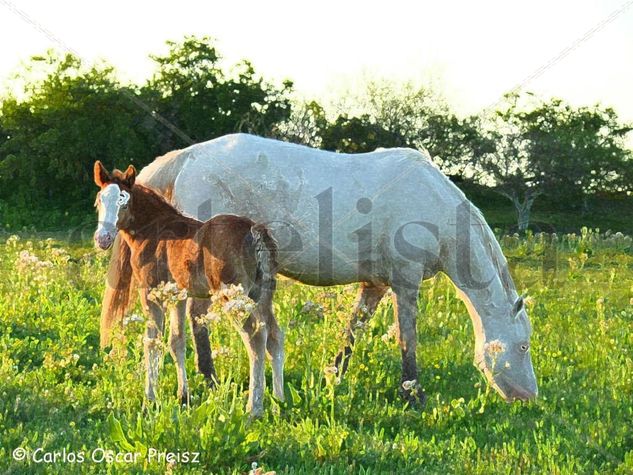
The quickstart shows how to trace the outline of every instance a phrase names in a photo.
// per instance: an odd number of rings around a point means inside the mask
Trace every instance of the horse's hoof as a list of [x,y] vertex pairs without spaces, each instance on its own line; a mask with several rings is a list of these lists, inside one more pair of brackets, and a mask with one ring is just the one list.
[[214,390],[218,387],[217,377],[214,375],[210,377],[205,377],[205,379],[207,386],[210,390]]
[[179,401],[182,406],[188,406],[190,401],[189,402],[189,397],[188,393],[184,393],[178,396]]
[[423,409],[426,405],[427,396],[424,391],[420,388],[416,388],[408,389],[400,388],[399,392],[400,396],[411,408],[418,409]]
[[248,412],[248,416],[249,420],[257,420],[262,418],[264,414],[264,413],[263,409],[259,410],[252,410]]

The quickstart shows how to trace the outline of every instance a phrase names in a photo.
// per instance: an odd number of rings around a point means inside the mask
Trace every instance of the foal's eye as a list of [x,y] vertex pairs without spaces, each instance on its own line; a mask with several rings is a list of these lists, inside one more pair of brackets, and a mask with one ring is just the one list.
[[122,191],[119,196],[117,202],[118,206],[122,209],[127,209],[129,198],[130,200],[130,194],[125,191]]

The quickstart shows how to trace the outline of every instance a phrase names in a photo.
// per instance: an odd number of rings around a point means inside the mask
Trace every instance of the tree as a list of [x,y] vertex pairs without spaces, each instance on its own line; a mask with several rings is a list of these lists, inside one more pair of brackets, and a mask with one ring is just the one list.
[[[84,69],[80,60],[72,55],[59,55],[49,51],[45,56],[34,57],[25,70],[18,74],[17,79],[25,83],[24,95],[21,99],[11,96],[4,98],[0,106],[0,127],[5,138],[0,144],[0,199],[9,204],[6,213],[13,209],[19,210],[19,225],[37,222],[41,225],[72,225],[81,209],[83,217],[95,198],[91,177],[92,165],[97,158],[110,166],[147,161],[151,158],[151,149],[148,145],[151,130],[143,126],[144,112],[131,102],[129,96],[134,94],[134,90],[118,83],[110,66],[99,65]],[[37,81],[30,77],[41,77]]]
[[200,142],[228,133],[244,131],[261,135],[272,135],[277,124],[287,119],[291,113],[289,95],[293,83],[286,81],[278,88],[257,76],[251,64],[247,61],[240,62],[234,68],[233,74],[229,75],[220,67],[221,58],[209,37],[199,38],[188,36],[181,42],[168,41],[169,52],[164,56],[151,56],[157,66],[157,71],[143,89],[141,97],[174,127],[164,129],[160,141],[162,150],[166,151],[188,145],[192,142]]
[[496,191],[511,200],[516,209],[518,230],[525,231],[529,224],[531,210],[536,198],[543,193],[574,208],[574,202],[586,205],[588,196],[599,191],[623,191],[630,186],[631,153],[625,147],[625,136],[632,128],[620,124],[614,110],[597,106],[574,108],[559,99],[541,101],[529,96],[512,95],[507,97],[505,107],[497,111],[487,132],[487,139],[496,145],[494,150],[486,154],[479,163],[483,181],[492,181]]
[[188,37],[181,43],[169,42],[170,51],[165,57],[155,57],[159,70],[144,87],[120,84],[113,69],[105,63],[86,68],[76,56],[48,52],[45,56],[34,57],[16,79],[24,88],[20,97],[8,95],[0,102],[0,208],[2,223],[17,226],[37,223],[39,227],[68,227],[86,220],[94,198],[91,170],[95,160],[101,160],[108,168],[133,163],[140,168],[164,152],[230,132],[247,131],[269,136],[290,113],[290,102],[286,96],[292,85],[288,82],[277,88],[258,77],[249,62],[238,63],[230,76],[219,67],[219,56],[209,40]]
[[611,109],[598,106],[573,108],[558,98],[542,103],[532,111],[522,114],[521,118],[528,147],[528,151],[541,165],[541,172],[546,178],[544,191],[552,197],[561,199],[580,198],[586,208],[586,197],[597,192],[622,191],[629,189],[631,183],[627,179],[628,171],[632,165],[630,153],[626,148],[625,142],[627,133],[633,129],[630,125],[620,124],[616,113]]
[[322,131],[322,144],[323,148],[340,152],[349,153],[360,153],[373,151],[380,147],[391,147],[406,146],[405,138],[392,131],[386,129],[374,119],[367,114],[363,114],[357,117],[349,117],[345,114],[341,114]]
[[278,139],[309,146],[315,148],[319,148],[323,146],[323,133],[326,129],[328,124],[324,108],[314,100],[309,102],[298,102],[292,105],[290,116],[284,121],[278,124],[275,135]]
[[[340,109],[344,109],[339,115],[323,132],[323,146],[330,149],[353,152],[373,150],[378,147],[408,147],[427,150],[442,169],[450,175],[467,175],[471,163],[481,154],[486,153],[491,146],[481,135],[478,118],[473,117],[461,119],[451,112],[445,101],[431,89],[423,87],[415,87],[409,83],[401,84],[374,81],[368,83],[363,93],[355,97],[349,97]],[[354,116],[349,111],[357,111]]]

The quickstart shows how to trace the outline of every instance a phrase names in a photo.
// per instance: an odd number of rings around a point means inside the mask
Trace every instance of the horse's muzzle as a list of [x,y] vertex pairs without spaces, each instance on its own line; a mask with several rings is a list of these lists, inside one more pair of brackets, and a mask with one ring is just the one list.
[[518,385],[516,385],[505,379],[502,385],[502,389],[504,398],[506,402],[523,401],[528,401],[536,399],[538,394],[538,390],[536,386],[533,388],[524,388]]

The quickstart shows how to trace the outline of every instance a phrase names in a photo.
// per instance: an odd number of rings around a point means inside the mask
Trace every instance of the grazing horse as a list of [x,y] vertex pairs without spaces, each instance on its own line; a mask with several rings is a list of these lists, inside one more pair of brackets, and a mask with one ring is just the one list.
[[[273,370],[273,390],[276,397],[283,400],[283,337],[273,314],[272,301],[275,286],[276,244],[265,226],[256,224],[249,219],[231,215],[218,215],[204,223],[182,215],[154,191],[135,183],[136,171],[131,165],[124,174],[116,169],[111,175],[98,160],[94,167],[94,181],[100,189],[96,201],[99,217],[99,224],[94,236],[96,245],[102,249],[109,249],[118,232],[130,250],[130,262],[134,277],[141,288],[141,302],[148,321],[144,343],[146,374],[145,395],[150,400],[154,400],[159,362],[161,358],[159,337],[163,334],[164,319],[162,306],[151,299],[148,291],[163,282],[175,281],[179,289],[186,289],[188,296],[206,301],[210,292],[217,292],[223,284],[241,284],[245,293],[255,301],[254,308],[242,325],[236,325],[248,351],[250,363],[250,375],[248,409],[253,416],[263,413],[263,400],[265,384],[264,368],[266,348],[271,355]],[[187,379],[185,365],[185,301],[181,300],[170,307],[169,349],[177,367],[178,395],[184,404],[188,401]]]
[[[497,240],[481,214],[423,153],[406,148],[384,149],[362,154],[341,154],[244,134],[233,134],[171,152],[144,168],[138,178],[160,193],[182,212],[203,220],[219,213],[234,213],[267,224],[279,244],[278,272],[304,283],[323,286],[359,282],[361,286],[355,310],[347,328],[345,345],[335,360],[341,372],[345,371],[354,343],[354,324],[371,316],[389,286],[393,290],[399,341],[402,355],[402,384],[409,389],[418,378],[416,356],[416,334],[417,300],[421,281],[442,272],[452,280],[471,317],[475,335],[475,364],[506,401],[531,399],[537,395],[537,385],[530,354],[531,327],[522,298],[518,294]],[[107,343],[111,326],[121,318],[130,300],[132,283],[127,243],[119,242],[112,259],[102,313],[102,343]],[[210,372],[203,330],[195,336],[199,370]],[[405,392],[405,398],[415,400],[414,391]],[[418,389],[417,396],[423,400],[424,394]]]

